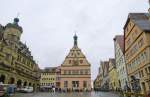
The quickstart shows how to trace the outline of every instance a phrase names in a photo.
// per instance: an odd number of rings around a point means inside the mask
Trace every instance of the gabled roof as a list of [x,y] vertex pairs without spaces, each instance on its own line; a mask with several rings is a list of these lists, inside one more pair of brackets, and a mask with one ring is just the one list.
[[[110,58],[109,61],[109,63],[112,63],[112,66],[115,67],[116,67],[115,63],[115,59],[114,58]],[[110,69],[110,66],[109,67]]]
[[33,55],[32,57],[31,52],[29,49],[26,44],[20,41],[19,41],[18,45],[19,43],[18,51],[22,52],[20,53],[24,53],[24,54],[32,59],[33,59]]
[[69,53],[66,57],[64,61],[61,65],[62,66],[82,66],[80,65],[85,66],[90,66],[90,64],[81,50],[78,46],[77,43],[77,36],[76,35],[72,38],[74,38],[74,44],[72,48],[71,48]]
[[124,51],[124,36],[122,35],[116,35],[114,39],[114,41],[116,41],[119,45],[123,53]]
[[115,59],[114,58],[110,58],[109,61],[110,62],[113,64],[115,64]]
[[134,22],[140,29],[146,32],[150,31],[150,20],[149,22],[148,17],[150,17],[150,14],[148,13],[129,13],[127,21],[124,27],[124,29],[125,29],[127,25],[130,20]]
[[140,29],[146,32],[149,32],[150,30],[150,21],[146,20],[138,20],[134,21],[136,25],[140,28],[142,28]]
[[103,76],[104,76],[108,73],[109,69],[109,62],[107,61],[101,61],[101,67],[103,71]]
[[56,72],[57,67],[45,67],[45,69],[42,69],[41,72],[45,72],[54,73]]

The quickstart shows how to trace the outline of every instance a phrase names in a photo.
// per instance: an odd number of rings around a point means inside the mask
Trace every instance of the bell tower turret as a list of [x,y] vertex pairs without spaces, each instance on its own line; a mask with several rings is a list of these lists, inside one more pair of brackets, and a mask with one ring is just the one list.
[[19,21],[19,18],[14,18],[14,22],[13,23],[9,23],[5,26],[4,35],[4,40],[6,40],[14,42],[18,42],[20,39],[21,35],[23,31],[22,32],[22,27],[18,25]]
[[77,40],[78,38],[76,34],[75,34],[73,38],[74,38],[74,46],[77,46]]

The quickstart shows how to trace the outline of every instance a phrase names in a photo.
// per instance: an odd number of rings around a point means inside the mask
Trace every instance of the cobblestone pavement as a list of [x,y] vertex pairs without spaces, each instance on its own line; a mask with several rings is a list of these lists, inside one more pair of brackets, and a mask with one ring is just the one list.
[[11,97],[118,97],[120,96],[114,93],[108,92],[92,92],[90,93],[18,93]]

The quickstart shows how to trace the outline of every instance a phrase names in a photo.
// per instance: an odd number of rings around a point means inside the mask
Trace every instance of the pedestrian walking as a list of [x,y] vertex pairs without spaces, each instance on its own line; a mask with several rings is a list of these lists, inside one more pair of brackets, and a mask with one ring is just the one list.
[[55,94],[55,87],[52,88],[52,89]]
[[14,95],[15,91],[15,85],[11,84],[9,84],[7,88],[7,93],[9,96]]

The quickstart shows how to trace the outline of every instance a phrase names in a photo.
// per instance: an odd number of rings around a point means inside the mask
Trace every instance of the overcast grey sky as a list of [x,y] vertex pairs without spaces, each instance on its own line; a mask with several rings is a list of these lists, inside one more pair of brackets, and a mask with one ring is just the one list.
[[19,24],[23,27],[23,32],[21,40],[27,44],[32,52],[33,57],[38,63],[41,69],[47,66],[56,66],[61,65],[66,56],[69,52],[70,48],[72,48],[73,44],[73,36],[75,31],[77,31],[78,38],[78,42],[79,46],[82,50],[91,64],[92,72],[92,80],[96,77],[98,70],[100,60],[107,60],[111,57],[114,57],[114,50],[113,37],[117,34],[123,34],[123,27],[126,21],[129,12],[147,12],[149,7],[148,0],[0,0],[0,24],[5,25],[9,22],[13,22],[13,18],[16,17],[18,12],[21,14],[19,16],[20,20]]

